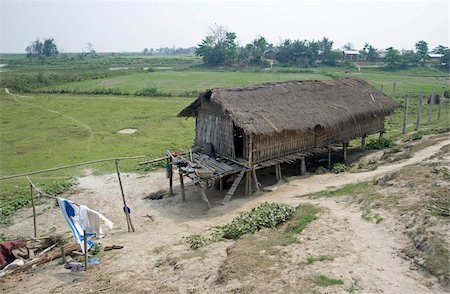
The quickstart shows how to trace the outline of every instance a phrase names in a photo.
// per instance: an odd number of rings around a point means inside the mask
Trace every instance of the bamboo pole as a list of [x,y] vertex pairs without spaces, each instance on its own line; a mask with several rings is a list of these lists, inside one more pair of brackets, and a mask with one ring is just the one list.
[[85,230],[83,230],[83,234],[84,236],[83,240],[84,246],[84,270],[87,271],[88,259],[87,241],[87,235]]
[[408,95],[405,95],[404,102],[404,106],[403,123],[402,134],[406,134],[407,115],[408,111]]
[[439,99],[438,117],[438,121],[440,119],[441,115],[442,104],[444,99],[444,87],[442,87],[442,88]]
[[30,182],[30,193],[32,205],[33,216],[34,234],[34,238],[38,237],[37,236],[37,232],[36,217],[35,205],[33,191],[33,186]]
[[167,159],[167,169],[169,180],[169,195],[172,196],[173,194],[173,167],[170,159]]
[[432,113],[434,101],[435,91],[433,88],[432,93],[430,99],[429,105],[428,116],[427,126],[430,126],[431,122]]
[[417,132],[420,128],[421,124],[421,113],[423,101],[424,92],[422,90],[419,97],[418,111],[417,115],[417,119],[415,131],[416,130]]
[[4,180],[14,178],[27,176],[36,174],[49,172],[68,168],[86,165],[96,163],[104,162],[108,161],[125,160],[138,159],[146,157],[144,156],[134,156],[130,157],[126,157],[112,158],[97,160],[90,161],[79,163],[53,168],[25,173],[18,174],[14,175],[0,177],[0,180]]
[[124,210],[126,217],[128,229],[128,232],[130,232],[130,228],[133,232],[135,231],[131,221],[131,217],[130,217],[128,208],[125,197],[121,179],[120,175],[119,164],[119,160],[115,160],[115,162],[116,170],[120,187],[122,197],[124,208]]

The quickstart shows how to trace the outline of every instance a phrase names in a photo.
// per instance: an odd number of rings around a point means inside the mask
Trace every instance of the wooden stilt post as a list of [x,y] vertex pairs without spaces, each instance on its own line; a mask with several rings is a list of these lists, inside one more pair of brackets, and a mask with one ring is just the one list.
[[331,170],[332,164],[332,152],[331,148],[328,148],[328,169]]
[[403,123],[402,134],[406,134],[407,117],[408,111],[408,95],[405,95],[404,102],[404,106]]
[[306,174],[306,164],[305,157],[301,157],[300,160],[300,175],[302,176]]
[[384,85],[381,85],[380,90],[383,94],[384,92]]
[[361,151],[364,152],[366,148],[366,136],[364,136],[366,135],[362,136],[361,141]]
[[173,194],[173,166],[170,159],[171,158],[167,159],[167,169],[169,181],[169,195],[172,196]]
[[83,230],[83,235],[84,251],[84,270],[87,271],[88,259],[87,241],[87,235],[85,230]]
[[427,126],[430,126],[431,122],[432,113],[433,109],[434,99],[435,94],[435,90],[433,88],[432,93],[430,99],[429,105],[428,116]]
[[418,131],[420,129],[421,123],[421,113],[423,101],[424,92],[422,90],[419,97],[418,110],[417,115],[417,119],[416,126],[415,130]]
[[384,138],[383,137],[385,132],[383,131],[382,130],[379,134],[379,138],[380,140]]
[[257,169],[253,169],[252,172],[255,185],[256,191],[260,191],[260,184],[257,179],[256,170]]
[[342,148],[343,154],[343,160],[345,164],[347,161],[347,144],[345,141],[343,144],[343,150]]
[[30,193],[32,205],[33,216],[34,234],[34,238],[38,237],[37,236],[37,232],[36,217],[35,205],[33,191],[33,187],[31,183],[30,184]]
[[120,187],[122,197],[124,208],[124,210],[126,217],[128,229],[128,232],[132,231],[134,232],[135,231],[131,221],[131,217],[130,216],[128,207],[126,201],[120,175],[119,164],[119,160],[115,160],[115,162],[116,170]]
[[201,194],[202,200],[206,203],[208,210],[211,209],[211,206],[206,194],[203,188],[199,186],[199,189]]
[[223,179],[224,178],[220,177],[219,182],[219,190],[222,191],[223,189]]
[[180,184],[181,188],[182,198],[183,201],[186,201],[185,191],[184,180],[182,173],[180,171],[179,176]]
[[444,87],[443,87],[440,94],[439,99],[438,117],[438,121],[440,119],[441,115],[442,104],[444,99]]

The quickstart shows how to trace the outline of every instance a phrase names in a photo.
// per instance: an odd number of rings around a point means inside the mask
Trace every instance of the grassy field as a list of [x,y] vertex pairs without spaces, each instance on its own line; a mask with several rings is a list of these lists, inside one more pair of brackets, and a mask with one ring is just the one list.
[[[444,86],[449,89],[448,74],[432,70],[389,72],[373,70],[359,72],[351,69],[333,68],[297,69],[274,68],[274,72],[228,71],[218,71],[184,68],[183,70],[129,71],[109,77],[91,79],[81,76],[81,81],[48,85],[39,89],[68,89],[87,91],[98,88],[116,88],[128,93],[133,93],[147,87],[154,87],[172,97],[139,97],[132,95],[87,95],[34,93],[30,94],[10,95],[0,88],[0,176],[54,167],[89,160],[120,156],[143,155],[150,159],[163,155],[167,149],[176,150],[186,150],[192,145],[194,136],[194,121],[176,117],[177,113],[193,100],[195,92],[214,87],[239,86],[270,81],[314,79],[318,80],[352,76],[364,78],[378,88],[383,84],[386,93],[390,94],[393,81],[397,83],[397,100],[401,101],[404,94],[409,93],[411,97],[408,122],[408,131],[413,131],[416,117],[418,91],[425,90],[428,97],[433,87],[439,91]],[[97,66],[105,70],[110,66],[132,66],[153,65],[186,67],[195,66],[199,59],[190,60],[186,57],[174,58],[162,58],[131,56],[108,56],[89,61],[77,61],[76,57],[67,57],[67,64],[63,59],[40,65],[38,60],[33,60],[27,72],[27,59],[15,57],[11,59],[0,58],[0,63],[8,63],[6,71],[0,73],[0,79],[7,79],[11,76],[41,71],[46,74],[71,69],[81,75],[85,67]],[[27,183],[25,179],[0,181],[0,216],[28,202]],[[55,179],[79,175],[82,169],[71,169],[34,177],[42,186],[51,185]],[[400,110],[386,120],[387,136],[394,138],[401,133],[402,114]],[[446,98],[441,120],[436,120],[436,106],[429,133],[437,128],[448,127],[449,105]],[[91,167],[99,172],[113,171],[113,164],[98,164]],[[136,162],[123,162],[124,171],[134,171],[138,168]],[[135,127],[138,131],[133,134],[117,134],[118,130]],[[426,126],[427,105],[422,110],[422,123]]]
[[126,75],[115,77],[94,80],[90,80],[74,83],[66,83],[61,85],[45,87],[41,90],[58,89],[67,89],[73,91],[91,91],[100,88],[107,88],[117,89],[124,93],[131,94],[148,87],[154,87],[164,93],[177,96],[190,96],[190,93],[195,93],[209,88],[218,87],[234,87],[259,83],[270,81],[302,80],[316,79],[317,80],[330,79],[330,77],[325,76],[320,73],[287,73],[239,72],[234,72],[194,71],[157,71],[155,72],[137,72]]

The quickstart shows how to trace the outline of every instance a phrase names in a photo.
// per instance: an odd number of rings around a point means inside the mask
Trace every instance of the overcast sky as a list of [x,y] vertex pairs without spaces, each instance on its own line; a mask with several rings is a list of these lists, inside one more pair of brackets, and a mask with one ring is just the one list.
[[85,0],[73,1],[62,0],[54,1],[42,1],[0,0],[0,53],[24,52],[25,47],[36,38],[54,37],[61,51],[68,52],[79,52],[86,49],[88,42],[93,42],[96,52],[106,52],[141,51],[145,48],[196,46],[206,34],[210,25],[217,23],[236,33],[238,41],[242,44],[249,42],[258,35],[264,36],[270,43],[277,44],[283,39],[319,39],[327,37],[334,41],[334,45],[337,49],[347,42],[353,43],[358,50],[366,41],[378,48],[386,48],[390,46],[400,49],[413,49],[415,41],[422,40],[428,41],[431,49],[440,44],[449,46],[449,0],[437,0],[407,1],[403,0],[379,1],[317,1],[189,1],[124,1]]

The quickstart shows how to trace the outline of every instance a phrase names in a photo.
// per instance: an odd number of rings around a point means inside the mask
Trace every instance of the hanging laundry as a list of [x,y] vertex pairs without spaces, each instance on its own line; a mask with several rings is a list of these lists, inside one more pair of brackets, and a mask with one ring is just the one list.
[[[85,253],[83,244],[85,236],[86,237],[90,237],[95,236],[99,238],[104,236],[100,223],[102,220],[108,227],[108,228],[112,229],[113,223],[105,217],[99,213],[95,211],[90,209],[86,206],[82,205],[79,206],[71,201],[62,198],[58,198],[58,203],[62,213],[83,253]],[[87,239],[87,248],[88,250],[96,243],[91,240]],[[86,236],[83,233],[86,232]]]

